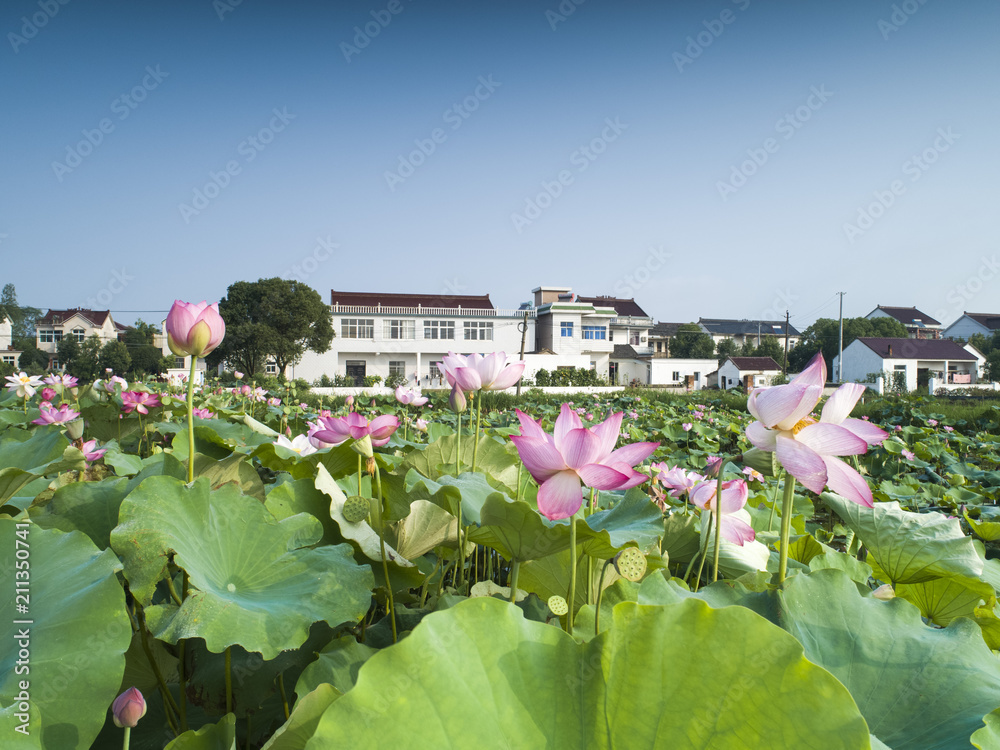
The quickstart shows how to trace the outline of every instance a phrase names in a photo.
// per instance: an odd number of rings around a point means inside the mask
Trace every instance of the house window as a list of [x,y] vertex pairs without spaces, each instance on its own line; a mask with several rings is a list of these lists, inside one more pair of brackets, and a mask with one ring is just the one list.
[[560,326],[561,328],[561,337],[573,337],[573,322],[561,322]]
[[442,375],[437,363],[432,362],[429,366],[429,374],[430,378],[437,379],[441,379]]
[[277,375],[277,366],[275,362],[267,362],[265,365],[265,373],[269,375]]
[[629,341],[630,345],[640,345],[640,332],[635,332],[630,334]]
[[174,369],[183,369],[185,366],[185,357],[174,357]]
[[680,381],[680,372],[678,371],[673,371],[672,376],[673,381],[676,382]]
[[455,325],[454,321],[437,320],[424,320],[424,339],[434,339],[455,340]]
[[58,359],[51,359],[49,367],[50,370],[59,370],[61,367],[60,363]]
[[590,364],[590,369],[592,370],[596,370],[596,365],[597,365],[596,361],[591,361]]
[[384,323],[384,338],[395,340],[411,340],[415,339],[415,320],[386,320]]
[[351,339],[374,339],[374,319],[342,319],[341,322],[342,329],[341,334],[342,338]]
[[405,373],[406,365],[405,361],[389,361],[389,373],[390,377],[395,376],[401,376],[405,377]]
[[606,340],[607,330],[604,326],[587,326],[582,326],[583,338],[586,340]]
[[700,382],[700,372],[695,372],[693,373],[694,381],[696,382]]
[[894,370],[897,372],[906,372],[907,366],[904,364],[900,365],[895,365]]
[[38,338],[40,343],[52,343],[54,340],[53,336],[54,332],[50,329],[40,329],[38,333]]
[[4,364],[16,365],[16,356],[12,355],[4,355],[2,360]]
[[483,321],[477,322],[466,322],[463,324],[465,340],[493,340],[493,323]]
[[79,343],[83,343],[85,340],[86,333],[84,329],[80,328],[74,328],[72,331],[72,335]]

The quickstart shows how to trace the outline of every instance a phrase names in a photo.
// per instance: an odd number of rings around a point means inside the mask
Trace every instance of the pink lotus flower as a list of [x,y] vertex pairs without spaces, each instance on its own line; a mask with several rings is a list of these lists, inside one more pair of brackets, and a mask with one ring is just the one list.
[[93,462],[101,458],[107,451],[107,449],[101,448],[97,448],[97,440],[93,439],[83,443],[80,448],[84,455],[85,460],[89,463]]
[[112,706],[112,715],[113,721],[117,727],[135,727],[140,719],[145,715],[147,708],[146,703],[140,691],[134,687],[131,687],[116,698]]
[[49,402],[58,394],[54,389],[48,387],[41,389],[41,396],[44,401]]
[[33,424],[43,425],[50,424],[59,424],[75,420],[80,417],[80,413],[73,410],[66,404],[62,404],[59,409],[55,409],[50,406],[40,406],[40,414],[39,418],[32,421]]
[[857,504],[873,507],[873,497],[866,480],[837,457],[865,453],[869,446],[880,444],[887,435],[883,430],[863,420],[847,418],[865,388],[862,384],[844,383],[825,403],[819,421],[809,416],[821,397],[826,378],[826,367],[822,354],[817,354],[804,371],[787,384],[753,391],[748,401],[748,410],[758,419],[746,428],[747,438],[760,450],[776,452],[780,464],[807,489],[818,494],[826,487]]
[[933,427],[938,425],[938,421],[934,419],[928,419],[927,421],[928,425],[932,426]]
[[743,468],[742,472],[747,476],[749,480],[755,480],[760,482],[764,482],[764,475],[759,472],[751,467],[747,466]]
[[209,304],[205,301],[198,303],[188,303],[176,300],[168,313],[166,324],[169,348],[176,356],[188,356],[203,357],[215,349],[224,338],[226,327],[218,309],[218,303]]
[[682,423],[682,429],[686,432],[690,431],[693,427],[693,423]]
[[706,479],[704,475],[694,472],[689,472],[680,467],[671,467],[665,464],[653,464],[652,469],[659,471],[656,477],[659,482],[670,489],[669,494],[673,497],[679,499],[685,492],[689,492],[695,486]]
[[944,426],[943,425],[943,430],[950,433],[951,432],[953,432],[954,428],[951,426],[946,426],[948,425]]
[[[748,498],[748,489],[745,481],[740,479],[723,482],[719,520],[721,537],[727,541],[742,546],[745,542],[754,541],[755,533],[750,523],[751,517],[744,507]],[[714,521],[716,513],[717,481],[706,481],[695,486],[690,494],[691,502],[698,507],[711,513]]]
[[395,390],[395,397],[398,402],[404,405],[412,405],[417,407],[422,406],[429,401],[428,397],[422,396],[419,391],[411,389],[404,389],[401,384]]
[[139,391],[122,392],[123,408],[124,413],[130,413],[134,411],[144,415],[149,413],[149,408],[153,408],[161,406],[160,398],[155,394]]
[[484,390],[503,390],[514,386],[520,378],[526,365],[524,361],[510,362],[505,352],[496,352],[485,356],[475,353],[465,356],[450,352],[438,366],[444,372],[447,382],[453,387],[457,386],[466,392]]
[[61,386],[67,388],[72,388],[78,386],[78,380],[76,377],[66,374],[62,374],[58,375],[51,375],[45,378],[43,382],[51,386]]
[[906,449],[902,449],[901,453],[906,460],[912,461],[916,458],[913,452]]
[[625,489],[637,486],[649,478],[631,468],[648,458],[660,443],[636,443],[613,450],[619,436],[623,412],[618,412],[592,428],[584,428],[579,417],[567,404],[563,404],[552,435],[548,435],[540,425],[520,410],[516,411],[521,426],[521,436],[511,436],[524,465],[540,485],[537,498],[539,511],[550,520],[569,518],[579,510],[583,501],[581,484],[600,490]]
[[94,384],[95,387],[100,387],[109,393],[114,394],[116,391],[116,385],[120,386],[122,391],[127,390],[129,386],[126,380],[118,376],[113,376],[105,382],[99,379]]
[[293,440],[289,440],[286,436],[280,435],[275,442],[275,445],[281,446],[292,451],[302,456],[307,456],[317,451],[317,447],[312,444],[307,435],[298,435]]
[[243,373],[239,371],[234,371],[234,378],[238,380],[240,380],[244,377],[244,373]]
[[5,376],[8,383],[5,387],[10,390],[15,390],[18,397],[27,399],[35,395],[36,390],[42,383],[41,379],[35,376],[29,376],[23,371],[15,375]]
[[276,407],[280,406],[281,402],[281,400],[277,398],[273,398],[267,399],[267,404],[271,406]]
[[426,432],[428,427],[428,423],[426,419],[418,418],[412,423],[415,429],[421,432]]
[[208,409],[195,407],[192,411],[194,416],[203,419],[211,419],[215,417],[215,414]]
[[[377,417],[370,422],[357,412],[350,412],[344,417],[321,417],[318,424],[311,425],[308,435],[313,445],[320,447],[326,447],[330,445],[338,445],[349,439],[359,440],[370,434],[372,446],[381,447],[388,443],[392,435],[399,426],[399,419],[393,415],[384,415]],[[326,445],[321,446],[317,445],[317,441]]]

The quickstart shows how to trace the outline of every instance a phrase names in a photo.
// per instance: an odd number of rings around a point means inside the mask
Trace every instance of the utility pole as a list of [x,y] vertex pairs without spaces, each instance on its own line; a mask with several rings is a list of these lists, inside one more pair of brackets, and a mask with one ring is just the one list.
[[840,299],[839,326],[839,346],[838,369],[838,375],[837,380],[838,384],[843,382],[843,297],[847,292],[838,292]]
[[[523,320],[519,325],[522,335],[519,359],[523,361],[525,352],[526,339],[526,335],[528,328],[528,311],[525,309]],[[516,392],[516,397],[520,397],[521,387],[521,379],[519,379],[517,383]]]
[[782,371],[784,376],[787,376],[787,363],[789,339],[789,311],[786,309],[785,331],[784,354]]

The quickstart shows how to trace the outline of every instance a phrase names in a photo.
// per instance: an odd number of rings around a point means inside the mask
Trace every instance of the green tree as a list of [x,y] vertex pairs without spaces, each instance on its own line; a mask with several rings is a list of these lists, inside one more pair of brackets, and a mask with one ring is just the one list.
[[135,324],[127,330],[124,336],[124,342],[130,349],[137,347],[151,345],[154,343],[154,335],[160,332],[156,326],[144,322],[140,318]]
[[35,340],[35,322],[42,312],[37,308],[20,306],[17,301],[16,290],[14,284],[8,282],[0,292],[0,320],[6,317],[12,321],[12,338],[22,342],[16,348],[24,350],[23,339]]
[[22,352],[18,360],[18,367],[29,374],[37,375],[48,370],[50,357],[49,354],[38,349],[33,339],[22,339],[15,340],[14,348]]
[[[839,350],[839,323],[838,319],[820,318],[803,332],[799,344],[789,351],[789,372],[801,371],[817,351],[822,351],[828,368],[828,373],[832,373],[832,363]],[[906,338],[908,334],[904,325],[893,318],[887,317],[872,319],[858,317],[843,319],[843,345],[845,349],[858,337]]]
[[117,340],[106,342],[100,350],[98,357],[98,365],[101,371],[112,370],[114,374],[121,375],[130,371],[132,361],[131,356],[125,343]]
[[131,360],[130,374],[134,376],[140,376],[148,374],[158,374],[162,372],[166,369],[163,365],[164,356],[161,350],[155,346],[149,345],[144,345],[129,349]]
[[102,371],[99,362],[99,357],[101,349],[101,341],[97,335],[91,335],[79,347],[79,352],[72,362],[66,365],[67,372],[83,381],[95,380]]
[[75,336],[71,335],[63,338],[58,344],[56,348],[57,358],[61,365],[66,366],[75,360],[80,354],[80,344]]
[[720,365],[724,363],[729,357],[740,356],[741,348],[733,339],[727,338],[717,343],[716,351],[717,357]]
[[298,361],[307,349],[320,353],[328,351],[334,335],[331,310],[316,291],[298,281],[272,278],[249,282],[236,282],[227,289],[227,296],[219,302],[220,313],[226,323],[226,336],[222,343],[208,358],[208,364],[213,367],[224,361],[232,369],[237,369],[251,375],[260,371],[269,357],[274,357],[280,378],[284,378],[285,367]]
[[674,358],[712,358],[715,354],[715,343],[711,336],[703,331],[697,323],[682,324],[671,341],[670,356]]

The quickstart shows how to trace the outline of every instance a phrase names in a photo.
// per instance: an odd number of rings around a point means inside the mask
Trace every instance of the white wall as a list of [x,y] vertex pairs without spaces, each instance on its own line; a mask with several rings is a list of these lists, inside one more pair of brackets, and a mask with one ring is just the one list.
[[[707,386],[707,375],[717,369],[717,360],[713,358],[709,359],[669,358],[654,358],[651,362],[651,385],[658,385],[684,386],[686,376],[698,375],[694,382],[694,390],[701,390]],[[679,377],[676,381],[673,376],[676,371]]]
[[740,371],[731,360],[727,359],[719,369],[719,388],[725,390],[735,388],[741,388],[744,376],[749,375],[753,376],[752,387],[756,388],[770,385],[773,377],[782,374],[780,370],[767,371],[755,370]]
[[991,331],[966,315],[963,316],[946,328],[942,335],[945,338],[961,338],[967,340],[973,333],[980,333],[988,336],[992,334]]

